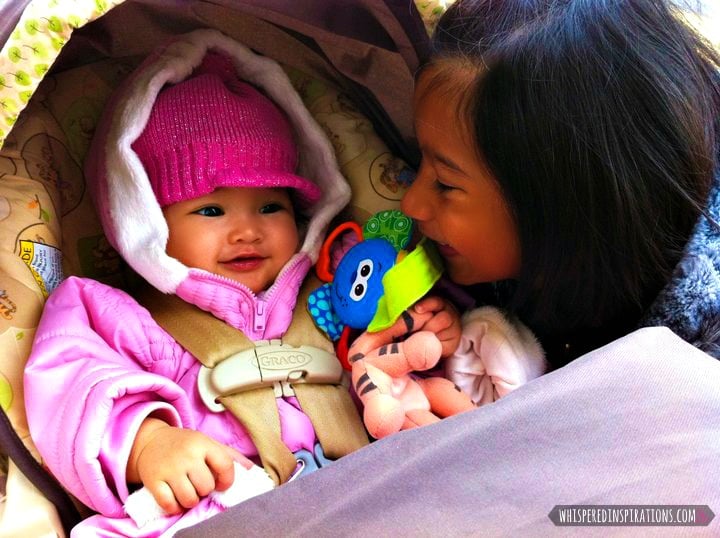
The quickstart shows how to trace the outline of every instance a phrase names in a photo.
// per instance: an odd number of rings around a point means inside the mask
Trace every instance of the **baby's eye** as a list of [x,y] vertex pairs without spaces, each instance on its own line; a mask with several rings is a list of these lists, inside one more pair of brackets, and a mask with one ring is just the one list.
[[282,205],[278,203],[272,202],[274,203],[268,203],[261,207],[260,212],[262,214],[269,214],[274,213],[280,211],[284,209]]
[[224,212],[222,208],[218,206],[206,206],[194,211],[194,213],[202,216],[209,217],[216,217],[224,215]]

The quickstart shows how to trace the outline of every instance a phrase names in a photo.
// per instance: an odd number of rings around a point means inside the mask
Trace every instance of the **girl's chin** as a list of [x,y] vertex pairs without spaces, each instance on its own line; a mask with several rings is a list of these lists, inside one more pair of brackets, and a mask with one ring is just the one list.
[[476,283],[478,280],[473,279],[471,273],[468,269],[467,263],[458,258],[453,259],[449,259],[445,259],[446,276],[451,279],[454,283],[462,285],[468,285]]
[[466,275],[461,274],[457,274],[451,271],[447,271],[447,275],[453,283],[463,286],[467,286],[472,285],[478,283],[478,281]]
[[518,274],[508,271],[501,271],[496,268],[486,267],[479,268],[471,265],[467,259],[460,257],[445,260],[445,275],[456,284],[466,286],[512,279],[516,279]]

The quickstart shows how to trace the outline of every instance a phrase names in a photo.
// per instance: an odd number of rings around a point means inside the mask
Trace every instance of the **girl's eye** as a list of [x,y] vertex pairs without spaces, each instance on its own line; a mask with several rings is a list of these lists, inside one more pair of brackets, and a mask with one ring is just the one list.
[[439,192],[446,192],[454,190],[456,190],[456,187],[447,184],[435,179],[433,183],[433,188]]
[[223,209],[218,206],[206,206],[195,211],[196,214],[207,217],[216,217],[224,215]]
[[283,210],[283,206],[281,204],[273,202],[265,205],[260,209],[260,213],[263,214],[269,214],[277,212]]

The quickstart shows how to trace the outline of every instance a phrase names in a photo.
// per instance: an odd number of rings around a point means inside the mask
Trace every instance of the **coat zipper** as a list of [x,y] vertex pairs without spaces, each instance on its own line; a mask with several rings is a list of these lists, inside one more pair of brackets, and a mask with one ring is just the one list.
[[262,300],[257,300],[255,308],[254,323],[254,331],[257,333],[263,334],[265,329],[266,323],[266,301]]

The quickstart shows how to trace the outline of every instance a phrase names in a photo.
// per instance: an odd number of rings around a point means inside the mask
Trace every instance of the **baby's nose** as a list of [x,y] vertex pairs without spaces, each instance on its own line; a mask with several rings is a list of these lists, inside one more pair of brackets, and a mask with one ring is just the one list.
[[254,219],[248,219],[245,218],[241,219],[236,219],[230,231],[230,242],[248,242],[257,241],[262,235],[260,226],[258,226]]

